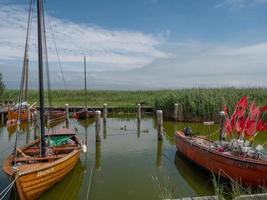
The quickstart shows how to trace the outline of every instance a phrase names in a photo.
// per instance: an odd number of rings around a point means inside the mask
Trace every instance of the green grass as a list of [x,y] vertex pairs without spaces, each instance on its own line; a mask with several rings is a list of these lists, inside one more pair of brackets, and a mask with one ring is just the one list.
[[[132,107],[132,106],[136,107],[136,104],[141,102],[148,106],[154,106],[154,101],[157,96],[163,96],[167,95],[170,91],[166,90],[150,91],[122,91],[102,90],[96,91],[92,90],[92,91],[88,90],[87,97],[88,95],[88,106],[103,106],[104,102],[108,104],[108,106],[117,107]],[[52,90],[53,106],[62,106],[67,103],[70,105],[77,105],[81,106],[85,105],[84,94],[84,90]],[[17,101],[19,93],[19,90],[12,90],[8,89],[3,93],[2,101]],[[38,100],[38,90],[29,90],[28,101],[32,103]]]
[[[181,110],[184,121],[193,121],[214,120],[218,120],[219,112],[223,109],[223,105],[228,105],[228,108],[233,109],[234,105],[242,96],[246,95],[248,98],[249,104],[255,97],[257,105],[263,105],[267,104],[267,89],[263,88],[248,88],[244,89],[228,88],[204,89],[198,88],[193,89],[187,89],[175,91],[172,91],[169,95],[157,97],[155,101],[155,109],[161,109],[165,112],[173,112],[175,102],[176,103],[180,104],[182,108]],[[232,110],[230,110],[231,114]]]
[[[88,91],[88,105],[93,107],[102,106],[105,102],[111,107],[116,107],[125,108],[124,111],[136,111],[136,103],[143,103],[147,106],[153,106],[157,109],[162,109],[166,113],[173,113],[174,105],[176,103],[180,104],[182,109],[181,110],[182,116],[184,121],[195,121],[214,120],[218,120],[218,113],[223,109],[223,105],[227,104],[230,109],[234,107],[233,106],[243,95],[247,96],[249,101],[255,98],[258,105],[262,105],[267,104],[267,89],[263,88],[246,88],[242,89],[230,88],[221,88],[211,89],[195,88],[193,89],[169,90],[135,91],[123,91],[101,90],[92,90]],[[54,106],[62,106],[67,103],[72,106],[78,105],[80,106],[84,105],[84,90],[53,90],[52,93]],[[2,101],[7,100],[16,101],[18,94],[18,90],[6,90],[3,95]],[[29,90],[29,102],[32,103],[38,100],[38,94],[37,90]]]

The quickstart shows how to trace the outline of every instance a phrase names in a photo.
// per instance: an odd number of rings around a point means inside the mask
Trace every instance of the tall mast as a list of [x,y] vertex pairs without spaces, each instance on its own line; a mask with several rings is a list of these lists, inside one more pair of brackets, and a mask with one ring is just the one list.
[[87,118],[87,108],[88,110],[87,105],[87,85],[86,70],[86,56],[84,56],[84,77],[85,81],[84,79],[85,87],[84,86],[85,90],[85,104],[86,116],[85,114],[86,117],[84,118]]
[[38,35],[38,55],[39,75],[39,92],[40,120],[41,141],[41,156],[44,157],[45,155],[45,137],[44,139],[45,133],[45,129],[44,107],[44,97],[43,78],[43,29],[42,31],[43,25],[43,1],[41,0],[37,0],[37,15]]

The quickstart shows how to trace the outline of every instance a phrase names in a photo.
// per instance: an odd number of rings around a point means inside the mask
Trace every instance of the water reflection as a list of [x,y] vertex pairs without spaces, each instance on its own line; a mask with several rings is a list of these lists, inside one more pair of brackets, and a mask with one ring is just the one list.
[[103,136],[105,140],[107,137],[107,124],[106,120],[103,120]]
[[101,170],[101,141],[97,141],[95,147],[95,166],[98,171]]
[[196,165],[181,154],[182,153],[177,152],[175,155],[175,164],[176,168],[179,173],[186,181],[191,188],[195,190],[197,194],[202,195],[212,195],[213,193],[212,177],[210,173]]
[[137,138],[140,138],[141,126],[141,120],[137,120]]
[[158,140],[157,145],[157,158],[156,163],[157,167],[160,167],[162,162],[162,158],[163,146],[163,140]]

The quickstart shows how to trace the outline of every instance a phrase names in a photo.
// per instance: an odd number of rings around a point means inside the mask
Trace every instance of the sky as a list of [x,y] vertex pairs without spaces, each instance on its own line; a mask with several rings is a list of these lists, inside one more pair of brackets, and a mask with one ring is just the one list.
[[[93,89],[141,90],[146,89],[172,89],[198,87],[267,87],[266,76],[267,72],[267,0],[126,0],[81,0],[77,1],[65,0],[45,0],[45,14],[49,64],[52,88],[83,88],[83,56],[87,57],[87,66],[88,88]],[[8,88],[19,88],[25,43],[29,0],[0,0],[0,70],[3,74],[5,83]],[[30,47],[29,53],[30,57],[30,78],[29,83],[31,88],[36,88],[38,82],[37,67],[36,4],[35,2],[33,20],[31,28]],[[65,87],[63,79],[67,82]]]

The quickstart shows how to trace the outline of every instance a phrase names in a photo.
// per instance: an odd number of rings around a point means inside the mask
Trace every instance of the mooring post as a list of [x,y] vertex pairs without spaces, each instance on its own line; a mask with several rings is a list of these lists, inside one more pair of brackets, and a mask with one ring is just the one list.
[[158,136],[158,140],[162,140],[163,138],[163,114],[162,110],[157,110],[157,122]]
[[38,112],[35,111],[33,115],[34,129],[34,139],[37,139],[38,137],[38,124],[39,116]]
[[174,118],[176,122],[178,119],[178,103],[175,103],[174,106]]
[[107,112],[108,112],[107,108],[107,104],[105,102],[103,105],[103,120],[105,123],[107,116]]
[[221,142],[224,138],[224,134],[225,130],[224,131],[225,117],[225,113],[226,112],[222,111],[219,113],[220,119],[220,140]]
[[66,118],[66,128],[69,128],[69,105],[67,104],[65,104],[65,108]]
[[140,122],[141,118],[141,104],[138,104],[137,107],[137,118]]
[[31,119],[30,106],[28,103],[26,107],[27,117],[27,122],[29,123]]
[[5,116],[4,112],[2,113],[1,114],[1,120],[3,126],[5,123]]
[[100,142],[101,141],[100,134],[101,120],[101,111],[97,110],[96,113],[95,131],[96,135],[96,142]]

